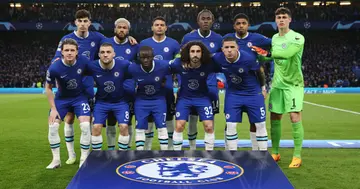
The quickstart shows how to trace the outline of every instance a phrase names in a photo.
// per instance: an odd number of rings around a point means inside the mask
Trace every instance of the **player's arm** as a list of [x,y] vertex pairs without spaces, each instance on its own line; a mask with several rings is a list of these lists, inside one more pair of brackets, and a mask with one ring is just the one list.
[[57,111],[55,104],[54,97],[52,89],[55,82],[55,78],[49,69],[47,72],[45,88],[45,93],[47,97],[51,110],[49,118],[49,124],[53,124],[58,116],[60,119],[60,117]]
[[260,66],[259,69],[256,70],[256,75],[260,83],[261,89],[262,89],[262,93],[265,99],[266,97],[266,88],[265,83],[266,85],[266,79],[265,72],[263,66]]
[[304,44],[305,41],[303,36],[301,35],[297,36],[296,36],[290,44],[289,42],[289,47],[285,49],[277,50],[272,50],[271,53],[271,57],[275,59],[288,59],[292,57],[297,53],[303,48]]

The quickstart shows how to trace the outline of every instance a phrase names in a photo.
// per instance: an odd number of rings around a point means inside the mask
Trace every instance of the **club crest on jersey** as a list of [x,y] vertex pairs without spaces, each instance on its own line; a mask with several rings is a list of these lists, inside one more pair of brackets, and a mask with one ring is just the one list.
[[254,45],[250,42],[248,42],[247,45],[248,47],[252,47]]
[[211,49],[212,48],[216,47],[215,46],[215,45],[212,41],[210,44]]
[[114,76],[117,77],[119,76],[119,72],[114,72]]
[[131,52],[132,51],[128,48],[125,50],[126,54],[130,54]]
[[169,49],[170,48],[166,47],[162,50],[165,52],[169,52]]
[[283,50],[284,49],[287,47],[286,43],[283,43],[282,46]]
[[150,184],[173,185],[192,185],[213,184],[221,182],[226,182],[240,177],[244,172],[243,168],[230,162],[219,160],[195,157],[164,157],[160,158],[151,158],[133,161],[121,165],[117,167],[116,172],[119,176],[132,181]]
[[204,76],[205,74],[206,73],[202,72],[201,71],[200,76]]
[[81,74],[82,72],[81,68],[80,70],[79,68],[77,71],[78,74]]
[[91,47],[95,47],[95,42],[91,42]]
[[155,77],[155,81],[159,81],[160,78],[159,77]]
[[238,69],[239,73],[243,73],[244,72],[243,68],[239,68],[239,71]]

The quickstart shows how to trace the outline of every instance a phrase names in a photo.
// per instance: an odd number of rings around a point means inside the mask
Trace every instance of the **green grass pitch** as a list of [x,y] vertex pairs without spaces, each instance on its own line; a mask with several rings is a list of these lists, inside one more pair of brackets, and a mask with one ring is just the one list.
[[[27,95],[2,94],[0,98],[0,167],[1,178],[0,183],[0,188],[50,188],[54,189],[66,187],[78,169],[78,160],[76,165],[66,165],[67,154],[64,140],[63,127],[60,127],[62,168],[55,170],[46,170],[45,167],[51,162],[51,153],[47,137],[48,130],[47,119],[49,108],[45,95]],[[329,188],[348,189],[360,188],[360,149],[303,149],[303,166],[298,169],[291,169],[287,168],[292,156],[292,149],[279,149],[283,159],[278,163],[296,189],[325,189]],[[305,130],[305,139],[360,139],[360,115],[304,104],[303,123]],[[305,95],[305,101],[353,111],[360,112],[359,95],[345,94]],[[216,130],[216,139],[222,139],[225,122],[224,116],[221,114],[216,116],[215,126]],[[249,125],[246,115],[244,121],[238,126],[239,139],[249,139]],[[291,127],[288,114],[283,116],[283,139],[292,139],[291,132]],[[75,127],[75,147],[79,159],[80,151],[79,143],[80,133],[77,121]],[[202,127],[199,122],[199,139],[203,139]],[[153,149],[159,149],[158,141],[154,140]],[[270,127],[269,116],[267,122],[268,132]],[[106,141],[103,148],[106,149]]]

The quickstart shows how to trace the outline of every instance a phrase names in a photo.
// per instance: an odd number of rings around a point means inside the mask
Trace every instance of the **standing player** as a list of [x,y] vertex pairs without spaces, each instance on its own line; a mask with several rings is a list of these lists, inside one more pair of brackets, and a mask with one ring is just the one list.
[[208,95],[209,89],[208,90],[207,79],[209,74],[213,72],[214,68],[211,62],[211,58],[210,53],[206,46],[202,43],[197,41],[186,43],[181,52],[181,59],[178,58],[170,62],[170,66],[172,70],[180,75],[181,81],[180,89],[177,96],[178,96],[176,106],[176,128],[173,136],[174,144],[174,150],[181,150],[183,141],[183,132],[189,115],[191,110],[195,108],[201,120],[202,120],[205,132],[205,136],[204,141],[206,150],[213,150],[215,137],[213,119],[213,110],[211,100]]
[[[155,56],[154,60],[171,60],[180,52],[180,47],[179,43],[175,40],[165,35],[167,28],[165,19],[162,17],[156,17],[153,21],[152,29],[153,33],[153,37],[145,39],[146,40],[141,41],[140,46],[148,46],[152,47]],[[169,150],[173,150],[173,136],[174,126],[175,98],[173,88],[173,79],[171,74],[166,76],[165,90],[166,88],[166,95],[167,113],[166,124],[168,132],[169,140]],[[149,126],[146,132],[145,149],[147,150],[151,150],[152,141],[153,135],[153,125],[152,120],[149,120]]]
[[225,96],[225,107],[224,111],[226,116],[226,133],[227,145],[229,150],[237,150],[237,123],[242,123],[242,112],[246,111],[248,115],[250,122],[255,124],[256,128],[256,139],[259,146],[259,150],[263,151],[267,151],[267,139],[268,139],[265,120],[266,120],[266,116],[265,103],[261,88],[265,86],[265,73],[260,71],[260,66],[253,53],[249,53],[244,50],[239,50],[236,39],[237,38],[228,37],[223,40],[222,53],[217,53],[212,57],[213,61],[217,64],[220,70],[225,74],[228,87]]
[[130,63],[130,62],[123,60],[115,60],[115,55],[113,47],[110,43],[104,43],[100,46],[99,53],[100,60],[95,60],[88,65],[88,73],[95,79],[97,90],[96,97],[96,101],[94,109],[94,125],[92,129],[92,146],[93,150],[101,150],[103,141],[101,133],[103,125],[106,120],[109,113],[111,112],[116,117],[115,124],[117,119],[120,132],[118,140],[118,146],[120,150],[127,150],[129,141],[128,125],[129,119],[129,106],[125,98],[124,87],[125,74]]
[[[256,57],[257,53],[253,52],[251,48],[251,46],[264,47],[270,47],[271,45],[271,39],[264,36],[260,34],[248,32],[248,29],[250,25],[249,18],[246,14],[240,13],[235,16],[233,20],[235,33],[230,33],[225,35],[224,38],[232,37],[235,38],[240,49],[247,52],[252,55]],[[252,150],[258,150],[259,146],[257,142],[256,129],[255,123],[251,123],[250,126],[250,137],[252,146]],[[264,96],[265,99],[266,97],[266,87],[264,83],[262,90],[262,92]],[[265,74],[264,73],[264,69],[261,65],[259,75]],[[226,135],[225,137],[225,142],[226,140]]]
[[[218,34],[211,30],[211,28],[214,22],[214,16],[210,10],[204,9],[198,13],[197,20],[199,27],[198,31],[194,31],[185,35],[182,41],[181,46],[183,46],[187,43],[191,41],[201,41],[208,49],[212,53],[219,52],[221,48],[222,42],[222,36]],[[216,73],[210,73],[207,84],[209,87],[210,96],[212,103],[213,107],[213,111],[216,115],[219,111],[218,90],[216,77]],[[192,110],[189,120],[188,137],[191,151],[196,149],[197,127],[198,116],[194,110]]]
[[158,136],[161,150],[168,150],[168,134],[166,126],[166,103],[164,85],[165,76],[170,74],[169,64],[162,60],[155,60],[152,47],[148,46],[142,46],[139,50],[139,56],[140,64],[131,64],[128,70],[129,74],[137,83],[137,88],[136,97],[134,105],[136,124],[136,150],[143,150],[145,143],[145,132],[148,128],[148,117],[153,116],[158,132]]
[[[132,61],[136,59],[136,55],[138,51],[138,45],[134,45],[130,44],[128,37],[131,26],[129,21],[124,18],[120,18],[115,21],[115,26],[114,30],[115,36],[106,39],[101,42],[102,43],[106,42],[112,44],[115,52],[115,60],[127,60]],[[129,135],[129,147],[130,149],[132,138],[132,130],[131,123],[133,112],[133,104],[134,100],[133,98],[135,90],[134,88],[135,84],[132,79],[127,79],[124,83],[125,90],[126,92],[130,107],[130,112],[128,129]],[[115,150],[116,134],[116,129],[115,125],[116,123],[116,119],[114,115],[110,112],[108,119],[108,123],[106,128],[107,142],[109,150]]]
[[[89,60],[94,60],[99,48],[100,43],[105,37],[101,33],[89,31],[89,28],[91,24],[91,17],[90,13],[86,10],[81,9],[77,11],[75,15],[75,25],[77,26],[77,30],[72,33],[66,35],[62,38],[60,42],[54,58],[52,62],[56,61],[61,59],[61,47],[64,40],[68,38],[72,39],[76,41],[78,45],[78,54],[85,57]],[[65,120],[65,124],[64,131],[67,149],[69,157],[65,164],[74,164],[76,159],[76,155],[74,149],[74,130],[73,125],[74,119],[74,115],[71,111],[66,117]],[[93,84],[94,82],[92,77],[84,77],[83,83],[85,88],[87,97],[91,103],[93,102],[94,95]]]
[[[58,131],[60,123],[68,112],[74,111],[80,122],[81,135],[80,142],[81,150],[80,167],[87,157],[89,152],[91,135],[90,134],[90,109],[86,95],[83,93],[84,89],[82,82],[84,72],[88,63],[88,60],[82,56],[78,57],[78,45],[76,41],[72,39],[65,39],[60,47],[62,56],[62,58],[55,61],[49,68],[47,72],[47,81],[45,89],[48,100],[51,107],[51,110],[49,118],[49,134],[48,136],[53,156],[53,160],[47,167],[47,169],[53,169],[61,166],[60,156],[60,139]],[[54,100],[52,89],[56,83],[58,90]]]
[[304,89],[304,83],[301,65],[305,39],[302,35],[290,29],[289,25],[291,21],[291,13],[289,9],[282,7],[276,10],[275,15],[275,19],[279,32],[272,37],[272,48],[270,52],[268,52],[258,47],[253,47],[254,51],[263,56],[274,58],[275,69],[272,81],[272,87],[270,93],[269,106],[269,110],[271,113],[271,134],[273,151],[272,152],[272,156],[275,161],[280,161],[279,147],[281,135],[281,122],[282,114],[286,113],[290,113],[290,119],[292,123],[293,136],[294,140],[294,150],[292,162],[289,166],[291,168],[298,168],[302,165],[301,154],[302,144],[304,136],[304,129],[302,123],[301,111],[303,107]]

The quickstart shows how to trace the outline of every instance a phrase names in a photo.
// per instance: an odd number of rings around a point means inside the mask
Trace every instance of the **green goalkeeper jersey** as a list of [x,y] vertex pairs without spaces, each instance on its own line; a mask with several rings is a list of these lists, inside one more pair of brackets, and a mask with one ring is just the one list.
[[304,36],[292,30],[291,30],[283,36],[279,36],[279,32],[272,37],[272,43],[271,56],[274,60],[274,74],[272,82],[272,88],[287,89],[296,86],[304,87],[304,83],[302,71],[302,57],[304,46],[305,41]]

